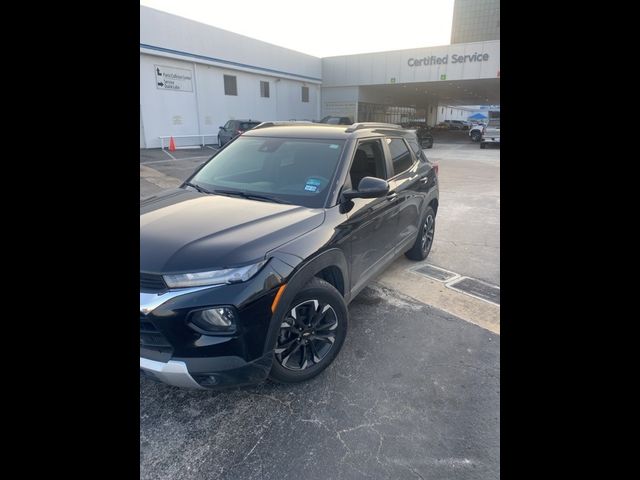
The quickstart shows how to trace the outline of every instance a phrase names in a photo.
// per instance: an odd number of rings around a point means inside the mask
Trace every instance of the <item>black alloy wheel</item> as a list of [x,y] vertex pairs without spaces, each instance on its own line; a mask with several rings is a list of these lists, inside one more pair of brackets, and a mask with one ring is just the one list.
[[298,304],[291,309],[282,323],[275,351],[276,359],[285,368],[296,371],[301,371],[320,363],[327,355],[336,341],[336,332],[339,321],[335,311],[330,304],[323,303],[316,299],[311,299]]
[[406,257],[412,260],[419,261],[426,259],[429,254],[432,247],[435,233],[435,212],[431,206],[428,206],[422,218],[418,235],[413,245],[405,254]]
[[471,138],[473,142],[477,142],[480,141],[481,137],[481,132],[477,131],[473,131],[471,134]]
[[433,242],[435,230],[435,220],[434,216],[429,212],[422,227],[421,248],[423,253],[426,258],[431,248]]
[[317,375],[330,365],[338,354],[345,340],[348,327],[348,312],[344,299],[335,287],[324,280],[314,276],[295,297],[281,319],[274,350],[274,359],[269,377],[271,380],[282,383],[295,383],[307,380]]

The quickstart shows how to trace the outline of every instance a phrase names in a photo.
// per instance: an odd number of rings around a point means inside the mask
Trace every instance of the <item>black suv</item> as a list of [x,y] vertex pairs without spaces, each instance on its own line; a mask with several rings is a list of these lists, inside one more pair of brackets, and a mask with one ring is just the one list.
[[218,148],[223,146],[237,136],[255,127],[262,122],[258,121],[247,119],[249,120],[230,120],[223,126],[219,126],[218,141]]
[[379,273],[401,254],[418,261],[426,258],[432,246],[438,202],[438,167],[427,159],[414,133],[390,124],[363,123],[345,126],[267,122],[238,137],[217,152],[180,187],[140,202],[140,370],[147,376],[180,387],[214,388],[259,382],[269,377],[278,382],[304,382],[324,370],[338,354],[347,334],[349,302]]

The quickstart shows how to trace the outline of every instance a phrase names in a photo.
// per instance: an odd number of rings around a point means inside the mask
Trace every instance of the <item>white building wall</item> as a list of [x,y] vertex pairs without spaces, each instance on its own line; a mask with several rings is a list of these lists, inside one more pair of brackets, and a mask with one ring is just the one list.
[[[324,87],[346,86],[438,81],[448,81],[470,79],[495,78],[499,77],[500,63],[500,41],[480,42],[403,50],[322,58],[322,79]],[[414,59],[430,58],[431,56],[447,60],[446,64],[439,63],[415,65]],[[473,61],[469,58],[464,62],[458,62],[458,58],[471,57],[486,56],[486,61]]]
[[[159,136],[200,135],[214,135],[205,139],[206,143],[215,143],[219,127],[225,124],[228,120],[248,118],[261,121],[278,120],[315,120],[320,118],[318,110],[320,87],[315,84],[226,69],[147,54],[140,54],[140,95],[142,123],[141,130],[146,148],[160,148]],[[193,92],[175,91],[156,88],[155,69],[158,65],[186,69],[194,72]],[[224,75],[236,76],[237,96],[224,95]],[[260,96],[260,81],[269,81],[270,97],[264,98]],[[175,138],[176,145],[196,144],[200,139],[185,139]],[[302,102],[302,86],[309,87],[309,103]]]
[[[145,7],[140,6],[140,75],[141,147],[152,148],[160,147],[159,136],[176,136],[176,145],[196,144],[199,139],[180,139],[179,135],[214,135],[205,139],[207,143],[215,143],[219,127],[231,119],[249,118],[262,121],[275,120],[315,120],[320,118],[321,60],[315,57]],[[192,77],[193,91],[173,91],[157,87],[156,65],[190,70]],[[237,96],[224,95],[224,74],[235,76],[237,81]],[[260,81],[269,81],[270,98],[260,97]],[[309,87],[309,102],[302,102],[302,86]]]
[[321,117],[330,116],[348,116],[357,122],[357,108],[359,91],[358,87],[339,87],[335,88],[322,88],[322,98]]
[[455,107],[446,105],[438,105],[437,108],[437,114],[435,120],[432,125],[442,122],[446,120],[462,120],[466,121],[470,115],[471,115],[475,112],[471,109],[459,108]]
[[145,138],[145,144],[147,148],[160,147],[159,135],[186,135],[199,133],[196,96],[196,88],[194,84],[194,92],[165,90],[156,88],[155,65],[187,69],[193,72],[194,68],[193,63],[146,55],[140,55],[140,99],[142,123],[142,127]]
[[196,56],[193,60],[216,62],[217,59],[220,66],[225,66],[236,69],[247,68],[245,69],[259,68],[271,70],[271,75],[282,76],[287,73],[297,76],[306,76],[309,81],[321,82],[321,63],[319,58],[221,29],[140,5],[140,47],[158,48]]

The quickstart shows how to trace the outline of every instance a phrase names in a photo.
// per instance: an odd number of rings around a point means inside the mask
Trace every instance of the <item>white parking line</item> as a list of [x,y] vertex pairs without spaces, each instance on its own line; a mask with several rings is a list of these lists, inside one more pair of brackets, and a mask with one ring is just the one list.
[[174,160],[175,160],[177,159],[166,150],[164,149],[161,150]]

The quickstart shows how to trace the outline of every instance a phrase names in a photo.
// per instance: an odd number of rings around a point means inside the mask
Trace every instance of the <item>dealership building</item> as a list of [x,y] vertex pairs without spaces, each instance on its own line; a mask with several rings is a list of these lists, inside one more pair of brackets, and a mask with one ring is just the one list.
[[447,119],[466,119],[470,112],[464,105],[500,104],[500,38],[433,47],[321,58],[308,55],[146,7],[140,6],[140,149],[161,147],[161,137],[173,136],[178,145],[217,143],[218,128],[231,119],[276,120],[317,120],[328,115],[350,116],[354,121],[381,121],[395,123],[421,119],[432,125]]

